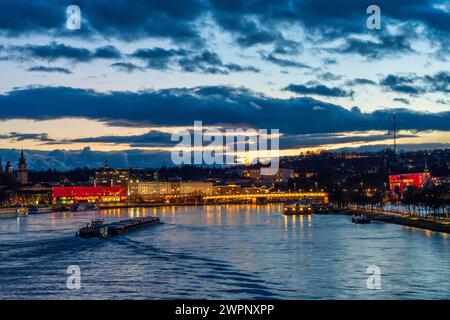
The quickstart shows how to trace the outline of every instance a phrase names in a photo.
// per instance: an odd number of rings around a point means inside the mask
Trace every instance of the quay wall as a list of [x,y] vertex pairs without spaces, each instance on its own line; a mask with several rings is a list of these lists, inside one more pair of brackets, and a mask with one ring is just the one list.
[[371,219],[377,221],[388,223],[392,223],[412,227],[417,228],[424,229],[437,232],[450,233],[450,221],[443,221],[427,219],[415,217],[411,217],[404,215],[383,213],[374,213],[370,210],[358,209],[349,209],[344,212],[348,215],[359,214],[363,214],[367,215]]

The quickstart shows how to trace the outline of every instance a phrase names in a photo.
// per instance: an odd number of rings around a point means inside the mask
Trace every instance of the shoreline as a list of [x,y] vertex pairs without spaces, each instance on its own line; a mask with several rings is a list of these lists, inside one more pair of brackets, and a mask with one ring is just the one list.
[[391,223],[415,228],[428,230],[436,232],[446,233],[450,234],[450,221],[442,221],[430,220],[422,218],[406,216],[390,214],[375,213],[369,210],[359,209],[348,209],[342,213],[346,215],[360,214],[364,214],[372,220],[387,223]]

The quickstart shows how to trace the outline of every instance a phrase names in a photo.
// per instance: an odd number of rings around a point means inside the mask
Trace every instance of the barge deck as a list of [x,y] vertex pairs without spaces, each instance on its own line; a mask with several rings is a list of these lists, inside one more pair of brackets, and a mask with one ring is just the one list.
[[96,237],[105,238],[110,236],[123,234],[145,226],[147,226],[161,223],[159,217],[138,217],[140,218],[135,218],[123,220],[106,224],[101,220],[92,220],[91,223],[83,227],[79,231],[76,235],[83,238],[87,238]]

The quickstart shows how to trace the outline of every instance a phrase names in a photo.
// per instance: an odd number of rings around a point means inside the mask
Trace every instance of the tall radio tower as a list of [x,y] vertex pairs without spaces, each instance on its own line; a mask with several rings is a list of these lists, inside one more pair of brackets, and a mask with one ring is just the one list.
[[393,117],[393,130],[394,146],[394,155],[396,155],[396,113],[394,110]]

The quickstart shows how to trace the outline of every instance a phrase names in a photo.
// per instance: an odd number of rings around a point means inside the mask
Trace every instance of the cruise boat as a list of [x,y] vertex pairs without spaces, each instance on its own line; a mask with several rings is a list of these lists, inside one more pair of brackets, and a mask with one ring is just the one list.
[[16,208],[16,212],[17,216],[27,216],[28,214],[28,208],[26,207],[21,206]]
[[97,204],[93,203],[77,203],[71,205],[69,210],[72,211],[83,211],[98,210],[99,208]]
[[312,208],[311,203],[303,202],[298,201],[300,202],[289,203],[284,205],[283,212],[284,215],[308,215],[312,214]]

